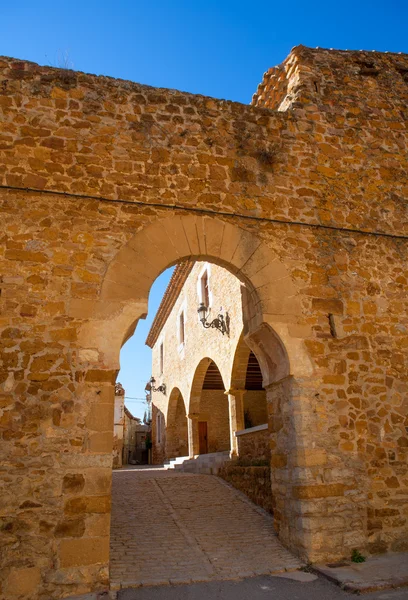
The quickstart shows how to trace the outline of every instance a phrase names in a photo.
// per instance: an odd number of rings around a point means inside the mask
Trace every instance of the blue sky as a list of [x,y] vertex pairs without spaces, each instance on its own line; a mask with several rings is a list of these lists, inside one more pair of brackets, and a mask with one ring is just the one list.
[[[267,69],[283,61],[293,46],[300,44],[332,48],[376,50],[408,53],[408,0],[343,0],[336,2],[299,1],[283,2],[266,1],[242,2],[235,0],[177,1],[153,0],[146,2],[135,0],[73,0],[61,3],[54,0],[7,2],[0,3],[0,19],[2,26],[0,41],[0,54],[30,60],[38,63],[127,79],[145,84],[170,88],[248,103]],[[144,345],[144,340],[171,273],[165,271],[151,290],[148,320],[139,323],[135,336],[122,349],[120,380],[125,387],[127,396],[144,398],[144,386],[151,373],[150,352]],[[136,416],[143,416],[144,404],[129,400],[128,407]]]

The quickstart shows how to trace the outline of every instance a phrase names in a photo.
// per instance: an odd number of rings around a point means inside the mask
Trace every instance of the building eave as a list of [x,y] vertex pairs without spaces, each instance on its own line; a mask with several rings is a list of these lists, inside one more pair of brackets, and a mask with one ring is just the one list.
[[194,260],[187,260],[177,265],[173,273],[153,321],[147,337],[145,343],[148,347],[153,348],[165,323],[168,318],[181,291],[187,278],[191,271],[195,262]]

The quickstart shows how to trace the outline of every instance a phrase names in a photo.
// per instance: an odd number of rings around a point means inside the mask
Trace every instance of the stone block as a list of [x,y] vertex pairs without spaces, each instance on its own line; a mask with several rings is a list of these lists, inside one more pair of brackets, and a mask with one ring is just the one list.
[[113,445],[113,432],[106,431],[103,433],[99,433],[89,434],[88,447],[91,452],[104,453],[111,453]]
[[110,511],[111,501],[110,496],[82,496],[69,499],[65,502],[64,511],[66,515],[79,515],[87,513],[107,513]]
[[340,496],[344,496],[345,488],[345,484],[340,484],[317,485],[313,485],[293,486],[292,491],[293,497],[300,500],[304,499],[317,498],[322,498]]
[[318,466],[323,465],[327,463],[327,452],[323,449],[315,449],[298,449],[296,453],[291,458],[292,463],[293,461],[293,466],[301,467],[305,467]]
[[13,597],[24,598],[33,596],[36,592],[40,584],[41,578],[41,572],[39,568],[35,567],[29,567],[27,568],[12,568],[7,580],[7,584],[8,598],[15,598]]
[[112,385],[115,383],[117,374],[116,370],[108,370],[95,369],[87,371],[85,377],[85,381],[92,383],[111,383]]
[[313,310],[327,314],[342,315],[344,310],[343,303],[340,299],[312,298],[312,306]]
[[57,555],[59,560],[60,568],[68,568],[78,566],[97,564],[104,564],[108,562],[109,558],[109,537],[96,537],[94,538],[68,539],[61,541]]
[[86,425],[89,430],[102,432],[103,431],[107,431],[111,432],[113,429],[113,405],[105,403],[100,403],[92,405],[88,414],[85,421]]

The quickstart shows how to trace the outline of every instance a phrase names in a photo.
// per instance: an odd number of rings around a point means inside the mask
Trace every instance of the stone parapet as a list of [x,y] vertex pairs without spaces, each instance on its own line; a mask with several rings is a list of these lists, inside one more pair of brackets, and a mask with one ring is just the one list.
[[262,460],[269,461],[270,457],[270,450],[268,424],[265,424],[236,432],[238,457],[243,460]]

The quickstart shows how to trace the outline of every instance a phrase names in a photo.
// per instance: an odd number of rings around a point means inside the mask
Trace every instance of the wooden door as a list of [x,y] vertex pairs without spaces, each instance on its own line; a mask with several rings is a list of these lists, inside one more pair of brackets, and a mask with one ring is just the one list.
[[204,454],[208,453],[208,447],[207,426],[207,422],[205,421],[203,422],[198,422],[199,442],[199,454]]

